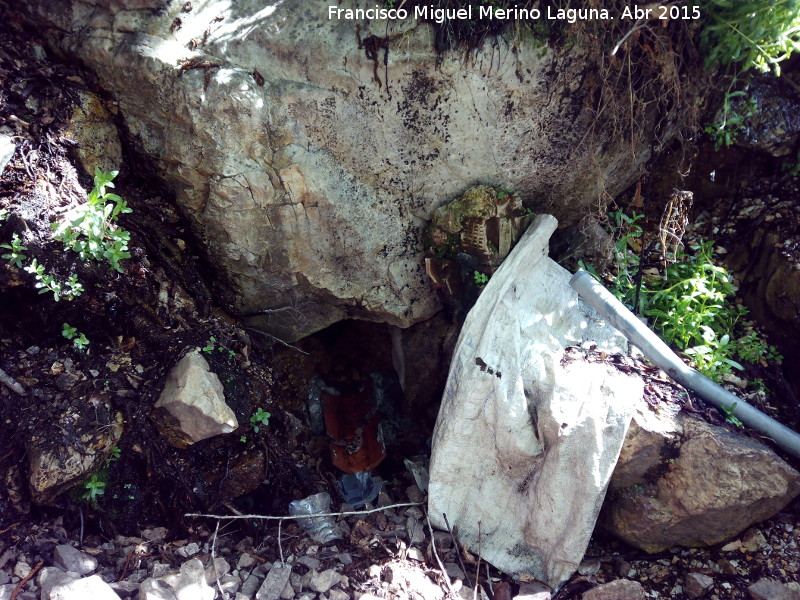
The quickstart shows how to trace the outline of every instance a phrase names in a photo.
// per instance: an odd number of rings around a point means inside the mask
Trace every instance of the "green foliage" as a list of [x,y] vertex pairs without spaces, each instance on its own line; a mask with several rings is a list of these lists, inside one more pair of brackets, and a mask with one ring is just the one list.
[[473,274],[473,279],[474,277],[475,284],[481,287],[485,286],[488,282],[489,276],[481,272],[476,270]]
[[0,221],[7,219],[9,213],[7,209],[0,209]]
[[[648,317],[652,329],[669,344],[683,352],[699,371],[715,381],[720,381],[724,375],[744,368],[736,359],[751,363],[782,359],[773,345],[769,347],[752,322],[745,320],[749,310],[735,302],[735,287],[731,275],[722,267],[715,264],[713,242],[702,241],[691,248],[691,253],[678,254],[679,261],[667,266],[663,274],[657,276],[642,274],[637,303],[636,297],[640,266],[638,251],[641,247],[642,227],[637,223],[642,217],[638,215],[628,216],[619,211],[610,213],[615,239],[614,264],[611,268],[609,290],[630,308]],[[600,280],[599,274],[591,266],[580,263],[584,268]],[[736,334],[740,334],[739,340],[734,341]]]
[[202,351],[203,352],[209,354],[214,351],[215,347],[216,339],[213,335],[207,341],[205,346],[201,349]]
[[49,291],[53,293],[55,301],[59,301],[61,297],[71,300],[79,296],[83,293],[84,289],[83,285],[78,281],[77,275],[73,275],[65,282],[58,281],[55,277],[45,272],[45,268],[35,258],[23,269],[34,276],[37,280],[35,287],[40,290],[39,293],[42,294]]
[[207,354],[210,354],[217,350],[227,356],[228,360],[233,359],[236,355],[235,351],[226,348],[220,344],[218,344],[216,338],[211,335],[207,341],[205,346],[201,348],[201,351]]
[[[700,34],[700,45],[708,65],[718,64],[723,65],[738,64],[743,71],[753,67],[762,72],[773,71],[780,76],[780,62],[789,57],[793,51],[800,48],[800,3],[794,0],[703,0],[701,8],[706,19]],[[692,4],[701,4],[696,0]]]
[[114,188],[112,181],[116,176],[118,171],[106,173],[96,169],[93,188],[88,195],[87,202],[69,211],[62,222],[53,224],[55,232],[54,237],[78,253],[83,260],[92,259],[99,261],[106,260],[115,271],[122,272],[120,261],[131,256],[127,247],[130,239],[130,233],[119,228],[115,224],[120,214],[132,212],[125,201],[116,194],[108,192],[106,188]]
[[269,423],[269,418],[271,417],[271,413],[265,411],[260,406],[257,410],[250,418],[251,427],[255,433],[259,432],[261,426],[267,427]]
[[85,350],[90,343],[85,334],[78,332],[78,330],[65,322],[62,327],[62,336],[72,341],[75,348],[81,351]]
[[[613,252],[613,262],[609,287],[610,291],[630,309],[634,309],[634,305],[636,294],[636,278],[639,266],[638,248],[640,248],[643,230],[639,222],[644,216],[634,213],[630,216],[620,211],[609,212],[611,233],[615,241]],[[579,266],[591,274],[597,279],[603,281],[601,276],[592,265],[580,261]]]
[[17,233],[13,233],[10,244],[0,244],[0,248],[5,248],[11,251],[10,252],[2,255],[3,258],[18,268],[22,268],[23,264],[27,257],[22,251],[27,250],[27,247],[22,245],[19,237]]
[[62,296],[70,300],[80,295],[84,290],[83,286],[78,281],[77,276],[73,275],[65,282],[58,281],[55,277],[46,273],[44,266],[38,263],[37,259],[33,258],[27,266],[23,266],[28,257],[22,252],[28,249],[22,244],[18,234],[14,233],[9,244],[0,244],[0,248],[5,248],[11,251],[2,255],[9,263],[33,275],[36,280],[35,287],[40,290],[39,294],[50,292],[54,293],[54,299],[58,302]]
[[[86,500],[96,508],[98,500],[105,492],[108,476],[108,468],[110,464],[118,460],[121,456],[121,449],[117,446],[115,446],[105,460],[101,468],[84,481],[82,485],[84,491],[80,498]],[[65,324],[65,331],[69,326]]]
[[735,402],[730,405],[722,405],[722,410],[725,415],[725,421],[737,427],[743,427],[743,423],[736,417],[734,413],[737,403]]
[[705,126],[704,130],[714,141],[716,151],[723,147],[730,147],[735,140],[746,131],[746,121],[758,113],[758,106],[755,99],[743,90],[726,92],[723,103],[716,120]]
[[102,475],[98,472],[96,472],[88,479],[83,484],[84,490],[85,490],[81,497],[93,504],[96,504],[99,497],[105,493],[106,481],[103,480]]

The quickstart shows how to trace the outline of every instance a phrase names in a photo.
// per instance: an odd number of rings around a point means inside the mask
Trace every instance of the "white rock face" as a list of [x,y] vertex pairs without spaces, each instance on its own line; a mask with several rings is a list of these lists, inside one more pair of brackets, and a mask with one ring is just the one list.
[[504,572],[529,574],[557,588],[581,563],[636,404],[642,393],[642,381],[582,360],[562,364],[563,347],[594,339],[600,348],[612,351],[624,348],[624,340],[611,328],[602,324],[569,286],[570,274],[547,257],[548,240],[557,223],[553,216],[539,216],[485,288],[467,318],[458,341],[434,434],[429,487],[429,514],[436,526],[445,527],[443,512],[452,527],[458,527],[460,540]]
[[196,349],[184,356],[173,368],[167,378],[164,389],[153,408],[166,410],[167,415],[162,411],[156,411],[159,427],[172,444],[181,447],[218,435],[231,432],[238,427],[236,416],[225,402],[223,388],[216,374],[210,371],[209,364]]
[[54,586],[50,592],[50,600],[86,600],[90,598],[93,600],[120,600],[119,596],[112,589],[99,575],[94,575],[89,577],[67,581]]
[[[437,59],[430,27],[413,21],[358,23],[328,18],[327,4],[299,0],[265,3],[259,0],[195,2],[190,12],[183,12],[184,3],[140,0],[73,0],[60,3],[30,2],[21,7],[43,30],[47,24],[55,43],[80,59],[115,97],[131,138],[159,169],[224,277],[232,309],[255,325],[287,339],[297,339],[348,316],[406,326],[430,317],[441,307],[423,270],[421,235],[434,210],[477,183],[512,187],[535,212],[545,208],[567,224],[577,221],[601,192],[612,197],[629,185],[650,157],[650,149],[624,139],[585,136],[594,119],[594,107],[581,83],[591,67],[580,44],[556,56],[527,39],[516,52],[502,39],[469,56],[454,52]],[[356,24],[362,41],[389,37],[386,66],[382,49],[373,62],[358,45]],[[662,143],[672,134],[661,132]]]

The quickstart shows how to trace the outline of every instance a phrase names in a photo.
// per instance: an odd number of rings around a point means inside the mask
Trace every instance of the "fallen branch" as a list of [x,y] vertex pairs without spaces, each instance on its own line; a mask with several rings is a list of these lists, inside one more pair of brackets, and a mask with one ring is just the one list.
[[220,521],[217,521],[216,528],[212,539],[211,550],[211,563],[213,570],[216,582],[216,584],[220,594],[220,598],[226,598],[225,594],[222,589],[220,579],[219,573],[217,568],[217,564],[215,560],[215,552],[218,534],[220,526]]
[[0,382],[6,385],[10,389],[19,395],[23,396],[27,395],[22,385],[17,382],[2,369],[0,369]]
[[38,571],[43,565],[43,561],[39,561],[31,570],[17,585],[11,593],[10,600],[16,600],[17,596],[21,593],[24,586],[29,580],[35,576]]
[[443,518],[446,526],[451,537],[455,548],[457,557],[463,573],[464,573],[466,581],[467,581],[468,587],[472,587],[472,583],[462,558],[461,553],[460,545],[450,525],[445,513],[442,513]]
[[422,505],[424,502],[413,502],[409,503],[401,503],[373,509],[357,511],[318,513],[303,515],[275,516],[257,515],[252,514],[250,515],[239,514],[235,515],[223,515],[192,513],[187,513],[183,515],[186,517],[197,517],[221,519],[245,519],[268,520],[276,520],[280,521],[287,520],[294,520],[312,517],[343,516],[366,514],[373,513],[395,508]]
[[441,571],[444,580],[452,597],[456,597],[456,594],[452,587],[449,576],[438,554],[431,524],[429,516],[426,513],[425,518],[428,527],[431,539],[431,543],[432,551]]

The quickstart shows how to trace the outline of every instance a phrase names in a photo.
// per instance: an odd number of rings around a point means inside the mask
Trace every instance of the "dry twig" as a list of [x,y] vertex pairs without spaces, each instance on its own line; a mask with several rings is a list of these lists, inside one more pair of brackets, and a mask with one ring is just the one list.
[[20,384],[10,376],[2,369],[0,369],[0,382],[6,385],[10,389],[19,395],[24,396],[26,395],[25,391],[21,384]]
[[460,545],[450,525],[445,513],[442,513],[442,515],[453,542],[458,560],[463,573],[466,579],[468,587],[472,587],[472,583],[462,558],[461,553]]
[[450,595],[454,597],[455,593],[452,587],[449,576],[448,576],[445,568],[438,554],[432,528],[429,517],[426,513],[425,518],[430,534],[432,551],[445,581]]
[[378,508],[358,511],[320,513],[316,513],[305,515],[271,516],[250,514],[250,515],[239,514],[235,515],[218,515],[212,514],[190,513],[183,514],[186,517],[197,517],[221,519],[244,519],[267,520],[294,520],[312,517],[343,516],[367,514],[384,511],[390,509],[401,507],[414,506],[422,505],[422,502],[412,502],[410,503],[400,503]]
[[16,600],[17,596],[21,593],[24,586],[29,580],[35,576],[38,571],[43,565],[43,561],[39,561],[31,570],[17,585],[11,593],[10,600]]

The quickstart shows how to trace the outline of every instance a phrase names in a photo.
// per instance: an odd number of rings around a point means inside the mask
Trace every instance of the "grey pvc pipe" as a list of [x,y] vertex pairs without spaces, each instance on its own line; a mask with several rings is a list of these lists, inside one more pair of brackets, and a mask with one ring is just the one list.
[[730,412],[743,423],[769,437],[786,452],[800,459],[800,434],[773,419],[726,390],[697,371],[688,366],[651,330],[589,273],[581,269],[570,280],[571,287],[605,319],[615,327],[650,360],[663,370],[674,380],[697,393],[700,397],[721,409]]

